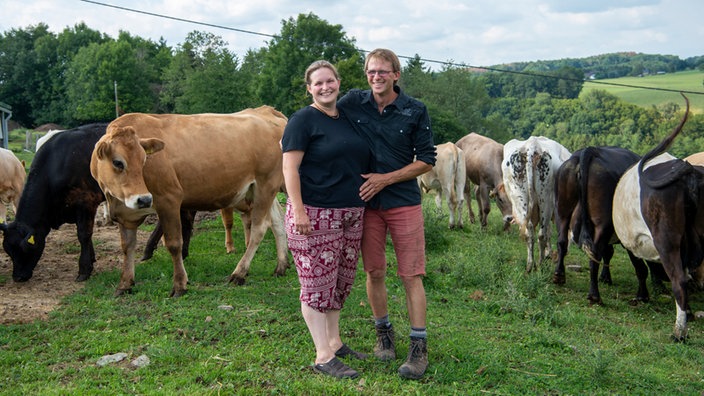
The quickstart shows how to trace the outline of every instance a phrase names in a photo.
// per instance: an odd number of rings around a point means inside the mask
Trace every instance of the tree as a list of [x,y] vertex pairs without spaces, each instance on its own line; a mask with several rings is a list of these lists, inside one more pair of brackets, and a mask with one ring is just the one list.
[[239,59],[226,48],[227,43],[219,36],[206,32],[192,31],[187,37],[185,41],[177,50],[171,62],[164,75],[164,89],[160,96],[165,109],[175,113],[188,114],[209,112],[220,113],[232,113],[252,105],[251,87],[249,89],[249,75],[239,71]]
[[313,14],[299,14],[295,20],[291,18],[283,21],[280,35],[272,39],[263,55],[263,66],[257,82],[257,94],[261,101],[276,108],[287,115],[310,103],[303,78],[305,70],[313,61],[323,59],[337,65],[342,76],[343,82],[347,86],[360,85],[354,81],[361,77],[363,65],[361,57],[354,45],[354,39],[347,38],[341,25],[332,25]]
[[124,112],[149,112],[153,109],[157,99],[150,87],[150,70],[147,63],[140,61],[138,54],[127,39],[120,41],[109,41],[101,44],[93,43],[80,49],[71,62],[66,72],[66,94],[69,116],[76,123],[82,123],[98,121],[108,121],[115,118],[115,83],[117,84],[119,105]]
[[71,125],[71,120],[67,117],[69,113],[66,98],[64,78],[68,67],[75,54],[82,48],[92,43],[102,43],[110,40],[110,38],[96,30],[91,29],[82,21],[71,28],[67,27],[56,36],[46,36],[36,40],[35,47],[37,57],[47,64],[47,69],[40,71],[43,75],[41,85],[36,93],[32,116],[36,124],[41,124],[51,122],[63,125]]
[[0,97],[2,101],[10,105],[13,110],[13,119],[23,126],[34,126],[33,114],[36,103],[35,95],[43,91],[43,82],[47,74],[51,60],[40,60],[35,50],[35,43],[43,37],[50,39],[54,36],[49,32],[46,24],[41,23],[35,26],[30,26],[25,29],[12,29],[8,32],[0,35]]

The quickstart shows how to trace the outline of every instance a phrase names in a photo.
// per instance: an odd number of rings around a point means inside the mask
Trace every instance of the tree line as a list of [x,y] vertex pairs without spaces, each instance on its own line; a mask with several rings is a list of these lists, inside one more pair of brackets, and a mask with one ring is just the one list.
[[[55,123],[67,128],[98,121],[109,121],[124,112],[143,112],[188,114],[208,112],[228,113],[265,104],[274,106],[288,116],[309,102],[302,77],[306,67],[314,60],[325,59],[335,64],[342,75],[342,92],[352,88],[367,88],[363,67],[364,55],[340,25],[330,23],[309,12],[282,21],[281,31],[261,48],[248,50],[245,54],[234,54],[221,37],[209,32],[193,31],[178,45],[171,47],[162,39],[156,42],[121,31],[116,39],[80,23],[55,35],[43,23],[0,33],[0,101],[12,106],[13,120],[29,129],[45,123]],[[671,130],[683,114],[681,103],[646,109],[626,103],[604,91],[595,91],[579,97],[585,76],[598,70],[608,76],[616,70],[620,73],[664,68],[668,71],[702,67],[702,57],[683,60],[670,56],[649,56],[637,54],[613,54],[585,59],[515,64],[483,70],[449,62],[435,72],[417,55],[404,63],[400,84],[409,94],[422,100],[429,107],[436,144],[457,140],[470,132],[478,132],[504,144],[508,139],[540,135],[555,139],[572,151],[590,145],[616,145],[643,154]],[[704,115],[693,115],[670,152],[679,157],[704,150]]]

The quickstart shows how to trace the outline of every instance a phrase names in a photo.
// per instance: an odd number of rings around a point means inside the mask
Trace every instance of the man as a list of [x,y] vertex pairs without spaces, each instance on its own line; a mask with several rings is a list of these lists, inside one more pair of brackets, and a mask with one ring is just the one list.
[[426,332],[426,298],[422,278],[425,273],[425,251],[424,228],[420,191],[416,178],[434,167],[436,155],[428,113],[424,104],[402,93],[397,84],[401,73],[399,58],[389,49],[376,49],[368,54],[365,61],[365,70],[370,90],[352,90],[341,98],[338,105],[370,143],[375,161],[375,173],[361,175],[366,179],[360,188],[360,197],[367,202],[362,241],[362,255],[367,279],[366,283],[368,299],[375,319],[377,338],[374,355],[381,360],[395,359],[394,329],[389,321],[385,280],[387,266],[385,257],[386,235],[390,233],[398,264],[397,272],[404,285],[410,324],[410,345],[407,359],[398,371],[401,377],[419,380],[424,374],[428,366]]

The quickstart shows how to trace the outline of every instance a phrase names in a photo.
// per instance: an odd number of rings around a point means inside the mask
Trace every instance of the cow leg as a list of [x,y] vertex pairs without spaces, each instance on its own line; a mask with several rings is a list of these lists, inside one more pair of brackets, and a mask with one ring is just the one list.
[[[268,227],[267,221],[269,221],[268,216],[271,209],[271,204],[264,206],[260,203],[255,203],[250,213],[251,219],[251,224],[248,243],[244,254],[238,263],[235,269],[229,278],[229,282],[239,285],[243,284],[248,273],[251,262],[259,246]],[[257,191],[254,196],[260,196]]]
[[[454,229],[456,226],[456,221],[455,216],[457,200],[453,192],[448,190],[444,187],[442,187],[443,193],[445,194],[447,202],[449,215],[449,229]],[[438,192],[438,198],[440,195]]]
[[534,267],[534,246],[535,242],[534,235],[534,230],[533,226],[531,222],[529,222],[526,231],[527,256],[526,267],[526,272],[530,273]]
[[542,264],[545,259],[550,257],[552,255],[550,241],[551,235],[550,231],[551,225],[548,220],[547,225],[541,224],[540,228],[538,232],[539,252],[539,264]]
[[79,272],[76,281],[81,282],[87,280],[91,275],[94,267],[94,263],[96,260],[92,237],[94,229],[95,210],[79,211],[77,214],[77,219],[76,223],[78,240],[81,247],[79,259]]
[[[671,282],[672,292],[676,305],[676,319],[673,331],[673,340],[676,342],[682,342],[686,340],[688,331],[687,324],[687,319],[689,311],[688,300],[687,277],[684,271],[680,253],[681,246],[668,246],[664,250],[668,252],[667,255],[661,255],[663,266]],[[658,241],[656,234],[653,238]]]
[[120,223],[118,226],[120,231],[121,241],[121,246],[123,253],[123,266],[120,281],[114,295],[115,297],[131,292],[134,285],[135,274],[134,255],[136,247],[137,238],[136,237],[136,228],[128,228]]
[[646,261],[647,267],[648,267],[651,279],[651,285],[655,294],[665,294],[669,293],[667,288],[663,282],[669,282],[668,276],[666,273],[662,264],[658,262]]
[[172,258],[173,266],[173,286],[169,297],[179,297],[187,292],[187,287],[188,277],[183,262],[182,252],[183,246],[183,239],[181,217],[176,211],[166,209],[164,204],[158,212],[160,222],[161,221],[164,234],[164,244]]
[[288,253],[287,238],[285,230],[284,217],[283,210],[276,198],[273,202],[270,212],[270,224],[275,240],[277,252],[277,266],[274,273],[275,276],[281,276],[285,275],[285,272],[289,265],[288,258]]
[[245,248],[250,245],[249,244],[250,239],[252,222],[251,218],[251,214],[248,210],[247,212],[242,212],[241,215],[241,220],[243,227],[244,238],[245,244]]
[[558,256],[553,276],[553,284],[565,284],[566,280],[564,260],[568,252],[569,244],[569,228],[571,216],[572,214],[568,212],[566,213],[561,213],[560,210],[562,206],[558,204],[557,209],[556,224],[558,233],[557,238],[557,252]]
[[181,255],[184,260],[188,257],[189,253],[190,240],[191,238],[194,225],[195,216],[198,211],[191,211],[181,210],[180,213],[181,224],[182,240],[183,240],[182,244]]
[[160,221],[157,221],[154,229],[150,235],[145,245],[141,261],[146,261],[153,257],[154,251],[156,250],[159,241],[163,235],[163,232]]
[[[610,271],[610,262],[613,256],[614,252],[613,245],[607,244],[602,248],[598,250],[603,252],[602,257],[604,264],[599,277],[599,282],[610,285],[614,284],[613,283]],[[596,246],[600,246],[600,243],[597,243]],[[599,259],[598,255],[596,259]]]
[[648,268],[645,264],[643,260],[637,257],[629,251],[627,251],[631,262],[635,270],[638,281],[638,288],[635,299],[631,300],[631,305],[636,305],[640,302],[649,302],[649,293],[647,288],[647,284]]
[[467,179],[464,190],[464,197],[468,210],[468,215],[470,223],[474,224],[475,222],[475,215],[472,209],[471,190],[471,183],[469,179]]
[[588,295],[588,299],[590,304],[602,304],[602,302],[599,291],[598,286],[598,280],[599,262],[592,259],[589,260],[590,274],[590,287]]
[[479,207],[481,227],[484,229],[488,226],[488,217],[490,210],[489,189],[487,183],[480,183],[477,193],[477,200]]
[[233,224],[234,220],[233,215],[233,208],[224,208],[220,210],[222,222],[225,230],[225,242],[226,252],[229,254],[235,251],[232,233]]
[[[192,235],[193,224],[195,217],[196,211],[191,211],[181,210],[180,213],[181,218],[183,243],[182,254],[183,259],[187,258],[189,254],[190,239]],[[154,229],[150,235],[145,246],[141,260],[142,261],[146,261],[153,257],[154,252],[158,246],[159,241],[163,235],[163,231],[161,221],[157,221]]]

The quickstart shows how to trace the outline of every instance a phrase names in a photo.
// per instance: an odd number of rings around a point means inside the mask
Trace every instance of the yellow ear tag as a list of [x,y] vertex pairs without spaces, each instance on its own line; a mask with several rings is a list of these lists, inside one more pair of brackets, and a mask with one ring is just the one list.
[[33,235],[29,237],[27,242],[32,245],[36,244],[35,243],[34,237]]
[[154,150],[150,148],[151,149],[145,149],[146,154],[149,155],[153,154],[154,152]]

